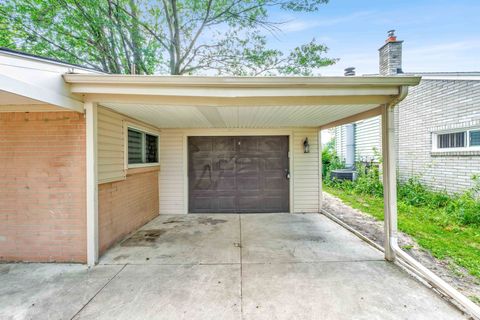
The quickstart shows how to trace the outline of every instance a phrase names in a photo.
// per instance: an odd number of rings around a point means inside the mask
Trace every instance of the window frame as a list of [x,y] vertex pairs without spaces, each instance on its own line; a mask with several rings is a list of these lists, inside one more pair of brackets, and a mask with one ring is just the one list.
[[[472,151],[480,151],[480,146],[470,146],[471,140],[470,135],[472,131],[479,131],[480,127],[470,127],[468,128],[460,128],[435,132],[432,132],[432,152],[443,153],[453,152]],[[438,148],[438,136],[443,134],[460,133],[465,132],[465,147],[449,148]]]
[[[160,162],[160,137],[159,133],[138,125],[130,123],[126,123],[125,128],[125,146],[124,150],[125,158],[124,156],[125,169],[140,168],[146,167],[159,166]],[[146,148],[145,144],[146,140],[146,134],[157,137],[157,162],[146,163],[146,162],[131,164],[129,163],[128,154],[128,132],[129,128],[142,134],[142,161],[146,161]]]

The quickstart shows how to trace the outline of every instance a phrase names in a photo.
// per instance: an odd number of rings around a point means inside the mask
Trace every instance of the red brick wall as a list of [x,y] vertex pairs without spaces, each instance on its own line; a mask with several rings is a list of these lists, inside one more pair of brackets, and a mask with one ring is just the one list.
[[99,185],[99,244],[100,254],[104,253],[108,248],[118,241],[122,239],[131,232],[148,222],[159,214],[158,168],[152,169],[133,169],[141,173],[132,174],[128,174],[126,180],[103,184]]
[[85,121],[82,114],[71,112],[19,113],[0,113],[0,260],[5,261],[86,262],[85,166]]

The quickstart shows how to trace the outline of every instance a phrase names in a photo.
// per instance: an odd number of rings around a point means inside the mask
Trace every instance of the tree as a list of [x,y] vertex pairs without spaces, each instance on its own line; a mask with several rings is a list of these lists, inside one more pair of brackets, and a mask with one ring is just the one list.
[[313,40],[286,53],[268,48],[266,32],[278,35],[281,31],[281,24],[269,20],[268,9],[276,7],[286,11],[309,12],[318,10],[327,0],[81,0],[5,0],[0,6],[0,13],[8,22],[9,32],[0,32],[0,42],[31,53],[49,56],[70,62],[83,64],[109,73],[127,73],[150,74],[156,72],[178,75],[185,74],[274,75],[311,75],[314,69],[335,63],[336,59],[326,58],[327,47]]

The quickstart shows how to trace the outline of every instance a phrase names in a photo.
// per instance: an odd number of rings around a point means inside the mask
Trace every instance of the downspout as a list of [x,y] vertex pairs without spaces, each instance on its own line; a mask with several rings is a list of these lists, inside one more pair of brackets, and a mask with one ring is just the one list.
[[[440,291],[454,300],[464,308],[469,313],[475,318],[480,319],[480,307],[478,306],[465,296],[453,287],[447,283],[401,249],[398,244],[398,240],[396,232],[396,226],[391,226],[395,231],[390,234],[389,240],[390,248],[385,248],[386,251],[390,250],[393,254],[393,261],[397,255],[402,261],[412,268],[414,272],[428,282],[433,287]],[[407,96],[408,92],[408,87],[403,85],[400,89],[399,95],[386,106],[386,112],[390,111],[393,115],[393,108]],[[393,218],[391,222],[397,223],[396,216],[397,216],[396,207],[396,178],[393,184],[393,181],[390,186],[391,197],[395,198],[394,214],[389,218]],[[396,171],[396,162],[392,167]]]
[[345,166],[350,169],[354,167],[355,165],[355,125],[356,124],[352,123],[346,125],[346,157]]

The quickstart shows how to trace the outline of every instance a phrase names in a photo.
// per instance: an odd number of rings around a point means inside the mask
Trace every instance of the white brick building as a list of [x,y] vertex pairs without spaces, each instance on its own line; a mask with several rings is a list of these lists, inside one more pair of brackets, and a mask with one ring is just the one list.
[[[414,73],[422,76],[422,81],[418,86],[410,88],[409,95],[398,107],[396,121],[398,128],[397,156],[399,179],[404,180],[415,176],[423,183],[431,188],[451,192],[460,192],[472,186],[472,176],[480,173],[480,72],[463,72],[461,73]],[[380,150],[381,140],[380,118],[376,117],[354,123],[355,160],[370,160],[375,157],[374,149]],[[401,70],[401,60],[382,57],[381,55],[401,52],[401,41],[388,41],[380,50],[380,71],[389,70]],[[346,126],[335,127],[336,145],[337,153],[342,160],[347,158]],[[392,67],[386,67],[382,64],[393,60],[396,65]]]

